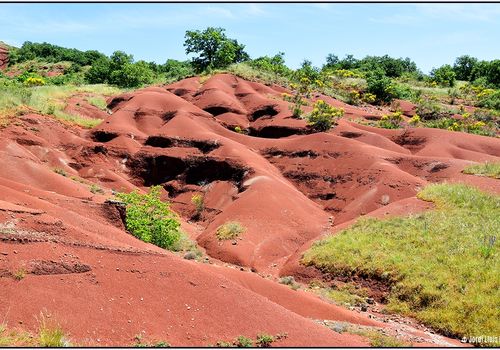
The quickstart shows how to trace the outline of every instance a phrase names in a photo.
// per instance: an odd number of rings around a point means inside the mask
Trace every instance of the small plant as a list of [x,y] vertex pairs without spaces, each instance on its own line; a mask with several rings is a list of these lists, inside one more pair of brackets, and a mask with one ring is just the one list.
[[204,196],[200,194],[194,194],[191,198],[191,203],[195,205],[196,211],[197,216],[199,216],[202,212],[204,209]]
[[231,342],[221,341],[217,341],[216,345],[214,346],[222,348],[229,347],[233,347],[233,344]]
[[409,119],[408,124],[412,126],[418,126],[420,124],[421,120],[419,115],[417,114],[416,114],[411,118]]
[[293,276],[284,276],[280,278],[279,283],[290,286],[293,290],[296,290],[300,288],[300,285],[297,283],[296,282]]
[[238,347],[253,347],[254,345],[254,344],[253,340],[244,336],[239,336],[235,341],[235,345]]
[[89,189],[91,193],[96,194],[96,193],[103,194],[105,193],[104,190],[97,185],[96,184],[92,184]]
[[387,115],[383,115],[379,121],[378,124],[379,127],[389,129],[396,129],[400,127],[403,121],[402,113],[399,111]]
[[24,84],[31,87],[32,86],[40,86],[45,85],[45,81],[43,78],[39,77],[28,77],[24,82]]
[[235,126],[237,127],[234,127],[234,131],[241,134],[243,133],[243,129],[239,126]]
[[180,225],[177,214],[170,210],[170,204],[160,200],[160,192],[161,186],[152,186],[149,194],[141,194],[136,191],[129,193],[120,193],[116,196],[126,204],[126,225],[128,230],[136,237],[148,243],[151,243],[163,248],[172,250],[181,238]]
[[216,235],[219,240],[225,240],[234,239],[236,238],[245,231],[245,228],[237,221],[229,221],[218,227],[216,231]]
[[314,129],[320,131],[327,131],[335,124],[337,119],[343,116],[345,110],[337,108],[331,106],[322,100],[317,100],[314,105],[313,110],[307,117],[308,124]]
[[14,279],[16,279],[18,281],[23,280],[26,275],[27,272],[26,271],[24,268],[19,268],[13,275]]
[[161,348],[165,347],[169,347],[171,346],[168,342],[162,341],[157,342],[154,346],[154,347]]
[[67,177],[67,174],[65,170],[64,169],[56,168],[52,170],[55,172],[55,173],[65,177]]
[[491,236],[485,236],[483,240],[483,244],[481,244],[480,249],[481,255],[486,259],[490,258],[493,254],[497,236],[489,235]]
[[55,326],[49,326],[46,321],[42,313],[42,318],[39,329],[39,345],[42,347],[65,347],[69,345],[68,341],[65,339],[65,335],[63,329],[59,325]]
[[268,334],[262,333],[261,333],[257,335],[256,342],[257,347],[270,347],[271,345],[274,341],[275,340],[273,336]]
[[376,101],[377,96],[371,93],[364,93],[362,96],[362,100],[367,103],[372,104]]

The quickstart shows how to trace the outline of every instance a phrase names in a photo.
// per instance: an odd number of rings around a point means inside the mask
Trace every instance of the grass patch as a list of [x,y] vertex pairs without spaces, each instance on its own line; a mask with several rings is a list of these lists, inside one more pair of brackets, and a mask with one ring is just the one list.
[[99,96],[93,96],[86,99],[92,105],[104,111],[108,110],[107,109],[107,105],[106,101],[103,97]]
[[64,112],[66,105],[66,100],[73,95],[81,93],[89,93],[95,95],[93,98],[95,103],[102,105],[102,102],[95,102],[100,100],[104,100],[104,96],[112,96],[124,92],[125,90],[110,86],[101,84],[75,86],[77,85],[50,85],[29,87],[15,81],[4,79],[0,79],[0,125],[4,126],[9,124],[13,117],[29,112],[35,112],[54,116],[57,119],[67,123],[81,126],[87,128],[91,128],[97,125],[102,121],[98,119],[87,118],[76,114],[75,115]]
[[367,290],[363,288],[356,289],[355,284],[347,283],[340,286],[337,286],[333,288],[328,288],[323,294],[328,298],[332,300],[341,305],[348,306],[346,307],[355,306],[360,306],[366,304],[366,298],[368,295]]
[[0,347],[13,347],[30,346],[34,346],[33,337],[29,332],[22,331],[15,329],[11,329],[9,330],[6,323],[2,323],[0,326]]
[[463,171],[463,173],[468,174],[491,177],[496,179],[500,179],[500,162],[497,163],[493,162],[486,162],[486,163],[467,166]]
[[414,317],[447,335],[464,336],[495,335],[500,327],[500,310],[497,305],[500,298],[500,263],[497,238],[500,221],[500,197],[484,193],[472,187],[459,184],[437,184],[428,186],[417,195],[421,199],[434,202],[437,209],[405,218],[398,217],[385,220],[370,218],[360,219],[352,226],[336,235],[315,243],[305,254],[302,260],[303,264],[315,266],[325,272],[340,276],[358,276],[377,280],[390,285],[387,310]]
[[227,240],[234,239],[240,236],[245,230],[245,228],[237,221],[229,221],[218,227],[216,231],[216,235],[219,240]]

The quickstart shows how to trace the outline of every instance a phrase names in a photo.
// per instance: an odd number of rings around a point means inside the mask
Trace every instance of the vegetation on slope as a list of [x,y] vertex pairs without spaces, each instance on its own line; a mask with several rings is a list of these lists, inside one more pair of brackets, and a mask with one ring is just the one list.
[[467,166],[463,171],[466,174],[471,174],[490,177],[498,179],[500,179],[500,163],[496,162],[486,162],[486,163]]
[[464,336],[495,335],[500,326],[500,312],[498,308],[500,297],[500,259],[497,239],[500,225],[500,197],[484,193],[474,188],[459,184],[436,184],[428,186],[417,195],[421,199],[434,202],[437,209],[417,215],[403,218],[399,217],[383,220],[365,217],[349,228],[324,240],[315,243],[304,255],[302,262],[307,265],[314,266],[335,276],[357,276],[390,285],[387,310],[412,316],[448,335]]
[[[293,116],[300,117],[305,100],[315,91],[341,100],[351,105],[390,104],[395,99],[406,99],[416,104],[419,118],[413,125],[473,133],[489,136],[496,136],[500,127],[500,60],[482,61],[470,56],[459,56],[453,65],[447,64],[432,70],[429,75],[423,74],[410,58],[395,58],[388,56],[367,56],[359,60],[350,54],[341,59],[334,54],[328,54],[322,67],[315,67],[306,59],[296,71],[286,66],[283,51],[271,56],[264,56],[252,59],[244,50],[245,46],[235,39],[227,37],[223,28],[208,27],[204,30],[186,31],[184,43],[186,54],[192,56],[191,60],[181,61],[169,59],[163,64],[134,60],[133,56],[121,51],[116,51],[109,57],[95,50],[83,51],[42,43],[25,42],[20,48],[10,48],[10,65],[6,72],[9,77],[0,77],[2,85],[17,89],[10,81],[19,80],[28,87],[40,85],[61,85],[108,84],[123,88],[135,88],[152,84],[170,83],[197,74],[204,76],[220,72],[229,72],[244,78],[287,87],[294,91]],[[403,117],[400,123],[391,123],[390,128],[405,127],[406,123]],[[74,120],[55,108],[60,119]],[[471,112],[464,109],[464,104],[480,108]],[[76,119],[76,122],[90,127],[94,124]],[[4,110],[7,104],[0,101],[0,110]],[[384,127],[383,123],[370,125]],[[399,111],[397,105],[392,110]],[[23,97],[24,91],[17,94]]]

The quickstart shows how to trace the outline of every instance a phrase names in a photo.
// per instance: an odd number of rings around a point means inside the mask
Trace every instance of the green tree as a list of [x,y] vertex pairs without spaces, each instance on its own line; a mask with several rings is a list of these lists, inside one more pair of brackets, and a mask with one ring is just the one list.
[[223,68],[233,63],[242,62],[249,59],[248,55],[244,50],[245,45],[239,44],[236,40],[228,38],[225,34],[225,29],[220,28],[209,27],[203,31],[198,30],[194,31],[186,31],[184,45],[186,49],[186,54],[194,53],[198,54],[198,57],[194,57],[192,61],[193,65],[197,71],[202,71],[208,69]]
[[110,59],[106,57],[102,57],[94,62],[89,70],[85,73],[85,80],[92,84],[108,83],[110,79],[111,63]]
[[447,64],[438,68],[434,68],[430,73],[431,76],[433,80],[434,81],[439,84],[443,86],[452,87],[455,85],[456,77],[456,75],[451,65]]
[[144,61],[140,61],[135,63],[125,63],[119,70],[114,70],[111,74],[110,81],[111,83],[121,87],[138,87],[142,85],[151,83],[153,81],[154,75],[148,64]]
[[478,59],[467,55],[464,55],[457,58],[453,66],[453,70],[455,73],[458,80],[470,81],[472,77],[472,73],[474,69],[478,62]]

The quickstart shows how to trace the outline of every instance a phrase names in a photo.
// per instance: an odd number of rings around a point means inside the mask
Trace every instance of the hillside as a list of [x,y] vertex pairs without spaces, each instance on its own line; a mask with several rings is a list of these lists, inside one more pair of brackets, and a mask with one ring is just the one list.
[[[300,258],[313,242],[347,226],[362,215],[380,217],[420,213],[434,206],[415,197],[427,184],[438,182],[461,182],[499,195],[498,179],[463,174],[462,169],[471,164],[500,161],[500,143],[497,138],[453,131],[420,127],[387,129],[369,126],[391,112],[386,108],[352,106],[320,93],[313,94],[304,110],[310,112],[316,99],[346,111],[336,127],[326,132],[317,132],[305,119],[292,117],[285,93],[293,96],[293,91],[277,85],[254,82],[226,73],[185,79],[169,85],[149,87],[108,97],[107,112],[90,107],[85,95],[73,95],[68,104],[86,111],[85,118],[97,120],[94,127],[84,128],[32,110],[21,114],[0,130],[0,155],[3,166],[0,170],[0,284],[0,313],[9,327],[36,333],[41,313],[61,326],[71,343],[86,346],[118,346],[165,341],[174,346],[201,346],[231,341],[241,335],[254,339],[260,332],[275,336],[274,346],[373,346],[373,335],[367,329],[408,344],[441,346],[460,345],[460,341],[439,335],[413,320],[385,315],[378,300],[368,309],[356,306],[349,309],[319,297],[309,282],[323,280],[319,270],[299,264]],[[180,215],[182,230],[199,246],[200,254],[193,260],[188,251],[170,252],[137,239],[126,232],[120,208],[112,201],[114,192],[145,191],[152,185],[162,185],[162,199],[170,201],[172,209]],[[238,238],[223,241],[217,238],[217,228],[229,221],[238,221],[244,229]],[[300,290],[294,290],[279,280],[285,276],[293,276]],[[204,207],[198,211],[192,196],[201,195]],[[411,105],[402,116],[411,118]]]

